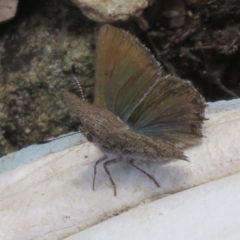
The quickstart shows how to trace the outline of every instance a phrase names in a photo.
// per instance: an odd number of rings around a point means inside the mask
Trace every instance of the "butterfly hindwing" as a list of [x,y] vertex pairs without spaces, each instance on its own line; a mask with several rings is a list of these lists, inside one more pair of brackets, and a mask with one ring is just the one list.
[[160,139],[163,141],[169,142],[183,147],[189,145],[194,144],[196,140],[202,136],[201,132],[204,116],[205,105],[202,97],[198,91],[194,88],[190,82],[182,80],[176,77],[166,77],[159,80],[158,83],[153,90],[135,110],[128,121],[128,125],[132,126],[132,130],[141,134],[154,138]]

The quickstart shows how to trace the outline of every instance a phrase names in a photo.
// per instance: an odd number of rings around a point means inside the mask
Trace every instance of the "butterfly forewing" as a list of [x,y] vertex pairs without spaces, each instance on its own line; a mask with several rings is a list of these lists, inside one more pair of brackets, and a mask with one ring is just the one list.
[[128,118],[144,97],[147,91],[153,87],[156,82],[156,79],[161,75],[161,71],[159,64],[137,40],[129,34],[122,30],[113,27],[109,25],[106,25],[101,28],[98,39],[97,46],[96,73],[95,100],[95,104],[101,107],[106,108],[118,116],[124,121],[127,122]]

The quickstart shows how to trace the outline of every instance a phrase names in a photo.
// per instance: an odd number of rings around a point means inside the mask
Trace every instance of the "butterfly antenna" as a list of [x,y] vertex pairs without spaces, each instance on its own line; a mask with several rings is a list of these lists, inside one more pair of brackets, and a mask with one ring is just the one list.
[[83,100],[85,100],[85,97],[80,83],[79,79],[77,75],[76,69],[74,65],[72,65],[72,67],[73,77],[76,82],[80,93]]

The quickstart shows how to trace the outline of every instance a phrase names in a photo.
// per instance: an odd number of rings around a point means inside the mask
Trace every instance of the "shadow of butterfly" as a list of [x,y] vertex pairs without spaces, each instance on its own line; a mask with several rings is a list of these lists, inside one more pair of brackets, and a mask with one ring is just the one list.
[[95,99],[94,104],[89,103],[68,92],[64,92],[64,98],[66,102],[72,110],[79,118],[82,124],[83,131],[106,152],[115,153],[116,158],[108,160],[106,156],[103,157],[96,162],[94,169],[93,190],[94,188],[97,168],[97,164],[105,160],[103,166],[111,182],[116,196],[116,186],[108,168],[110,164],[120,159],[126,158],[130,160],[130,164],[149,177],[158,187],[159,185],[153,177],[135,164],[135,160],[143,160],[166,161],[174,159],[188,160],[183,151],[184,148],[195,143],[202,137],[202,126],[204,119],[205,102],[203,98],[197,90],[193,87],[191,83],[172,76],[164,76],[162,67],[149,52],[140,42],[128,33],[122,30],[109,25],[104,25],[100,30],[97,43]]

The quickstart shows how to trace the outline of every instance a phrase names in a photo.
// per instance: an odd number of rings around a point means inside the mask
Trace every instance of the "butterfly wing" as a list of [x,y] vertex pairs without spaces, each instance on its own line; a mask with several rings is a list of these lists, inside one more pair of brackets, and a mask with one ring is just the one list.
[[196,143],[196,140],[202,137],[202,124],[205,119],[204,117],[205,105],[204,100],[200,93],[194,88],[190,82],[182,80],[173,76],[160,79],[154,89],[145,98],[135,110],[127,122],[131,126],[132,130],[141,134],[167,142],[183,147]]
[[97,45],[96,74],[95,97],[95,104],[101,107],[106,108],[118,116],[125,122],[127,122],[137,105],[143,100],[144,94],[154,88],[157,79],[162,73],[159,63],[150,55],[149,51],[142,46],[133,36],[124,31],[109,25],[104,25],[101,29],[99,33]]
[[141,134],[167,142],[175,144],[182,147],[194,143],[194,140],[202,136],[201,131],[202,125],[204,118],[204,101],[202,97],[189,82],[180,79],[175,77],[163,77],[163,73],[162,69],[146,48],[139,43],[134,37],[122,30],[113,27],[109,25],[106,25],[101,28],[98,39],[97,46],[96,75],[95,98],[95,104],[103,108],[107,108],[130,126],[131,130]]

